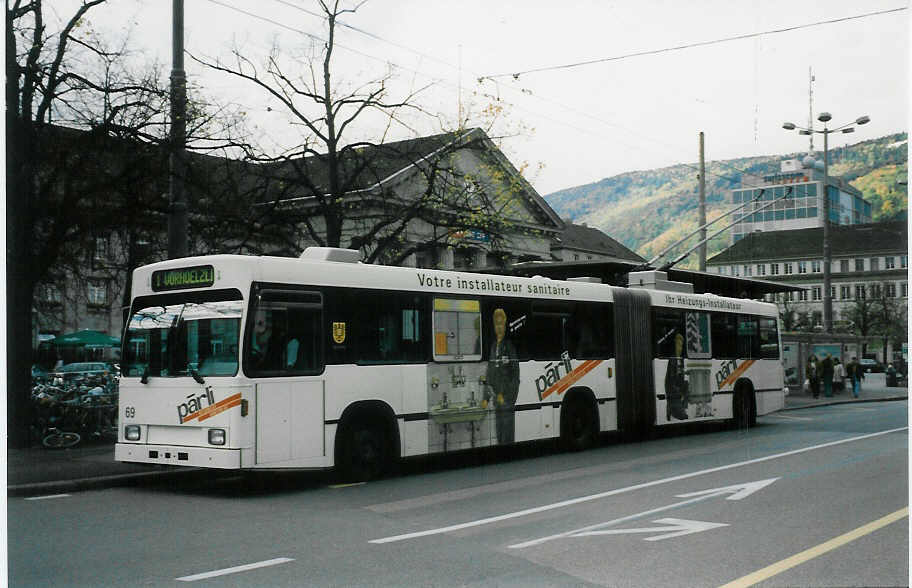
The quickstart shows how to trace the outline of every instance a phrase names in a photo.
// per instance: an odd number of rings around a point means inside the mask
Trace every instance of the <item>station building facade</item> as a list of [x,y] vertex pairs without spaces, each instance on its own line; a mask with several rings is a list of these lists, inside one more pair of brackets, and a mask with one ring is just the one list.
[[[806,159],[802,161],[791,159],[781,162],[780,173],[763,176],[744,176],[741,188],[733,190],[730,202],[733,208],[748,204],[736,214],[736,218],[745,217],[733,226],[731,232],[731,244],[735,243],[749,235],[758,231],[766,232],[823,227],[824,201],[824,175],[819,163]],[[830,202],[830,224],[835,225],[853,225],[872,223],[872,205],[862,197],[862,193],[840,177],[829,175],[827,191]],[[759,209],[777,199],[773,206],[760,210]],[[759,200],[748,205],[754,198]]]

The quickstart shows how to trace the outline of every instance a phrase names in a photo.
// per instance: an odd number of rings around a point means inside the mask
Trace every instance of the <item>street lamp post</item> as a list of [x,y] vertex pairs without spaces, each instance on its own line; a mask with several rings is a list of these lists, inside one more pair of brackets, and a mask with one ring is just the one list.
[[823,210],[823,267],[824,272],[823,299],[823,310],[824,332],[832,333],[831,262],[831,251],[829,235],[830,211],[828,172],[828,135],[835,132],[850,133],[854,132],[854,125],[861,125],[869,123],[870,119],[867,115],[857,118],[855,121],[833,129],[828,129],[827,124],[832,118],[831,113],[823,112],[818,117],[819,121],[824,123],[824,130],[818,130],[799,127],[792,123],[788,122],[783,123],[782,127],[787,130],[799,129],[799,134],[808,135],[816,132],[824,135],[824,166],[823,197],[824,201]]

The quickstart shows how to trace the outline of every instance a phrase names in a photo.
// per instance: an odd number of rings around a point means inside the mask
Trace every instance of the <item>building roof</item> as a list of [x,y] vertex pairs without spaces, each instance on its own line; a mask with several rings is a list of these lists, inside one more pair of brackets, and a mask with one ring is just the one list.
[[555,239],[555,245],[553,249],[563,248],[595,253],[619,259],[641,262],[646,260],[599,229],[581,224],[566,223],[564,231]]
[[[719,264],[770,259],[816,258],[822,256],[823,238],[823,227],[750,233],[730,247],[708,260],[707,264]],[[889,252],[904,253],[908,250],[908,230],[905,221],[893,221],[889,222],[854,225],[829,225],[831,253],[833,257],[867,255]]]
[[[415,173],[420,166],[464,148],[479,149],[494,160],[488,163],[496,164],[521,185],[523,194],[533,205],[534,212],[542,224],[552,230],[563,228],[564,223],[557,214],[515,168],[481,128],[463,130],[381,144],[368,143],[340,149],[338,178],[347,183],[341,187],[342,192],[348,194],[382,189],[386,185],[393,185]],[[281,162],[265,164],[276,179],[305,177],[310,186],[300,185],[300,192],[283,196],[280,200],[287,201],[314,196],[318,192],[325,194],[329,193],[329,169],[325,154],[317,154],[304,157],[293,157]],[[264,198],[273,199],[273,195],[265,193]],[[440,167],[447,167],[448,162],[444,162]]]

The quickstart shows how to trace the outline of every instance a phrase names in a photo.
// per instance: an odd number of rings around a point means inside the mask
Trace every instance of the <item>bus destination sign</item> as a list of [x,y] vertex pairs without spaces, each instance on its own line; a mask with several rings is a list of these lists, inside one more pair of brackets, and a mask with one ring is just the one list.
[[214,283],[214,267],[211,265],[199,266],[155,271],[152,275],[152,290],[156,292],[181,289],[211,287]]

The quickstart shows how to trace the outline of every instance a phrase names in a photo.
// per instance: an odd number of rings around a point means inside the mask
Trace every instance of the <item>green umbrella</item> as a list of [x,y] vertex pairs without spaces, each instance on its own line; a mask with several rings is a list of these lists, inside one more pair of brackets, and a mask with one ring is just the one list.
[[58,347],[80,347],[97,348],[118,347],[122,344],[120,338],[111,336],[101,332],[92,330],[82,330],[80,331],[59,336],[54,339],[53,344]]

